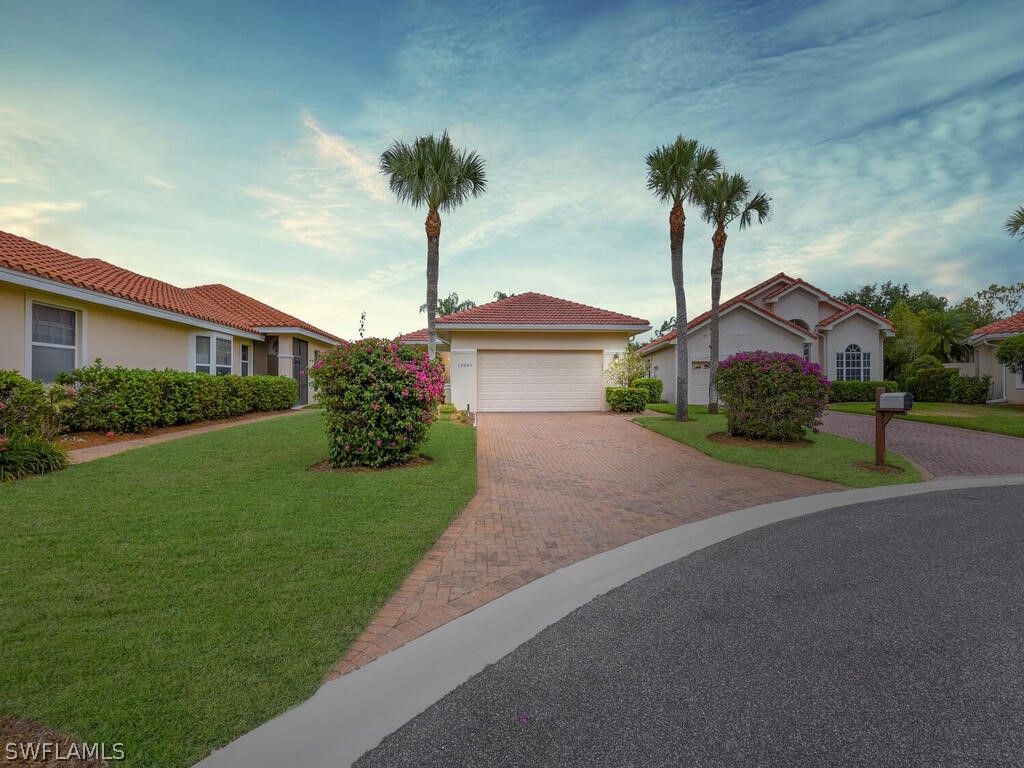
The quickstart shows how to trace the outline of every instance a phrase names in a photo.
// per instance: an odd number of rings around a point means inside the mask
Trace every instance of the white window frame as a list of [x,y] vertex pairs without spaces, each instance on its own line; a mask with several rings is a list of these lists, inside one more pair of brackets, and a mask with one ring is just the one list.
[[253,375],[252,369],[253,361],[253,345],[248,343],[242,342],[239,348],[239,375],[244,376],[249,376]]
[[[843,381],[871,381],[871,353],[865,351],[858,343],[851,343],[842,351],[836,353],[836,380]],[[851,355],[859,355],[859,365],[849,366],[849,359]],[[856,376],[851,376],[851,373],[856,373]]]
[[[227,374],[235,373],[234,358],[234,339],[230,336],[209,331],[197,331],[190,334],[190,343],[189,354],[190,372],[204,372],[210,375],[224,375],[217,373],[217,368],[228,367]],[[210,369],[206,371],[198,371],[199,364],[197,363],[196,346],[197,338],[210,338],[210,364],[201,364]],[[231,351],[231,363],[227,366],[218,366],[216,362],[216,352],[217,340],[223,340],[229,343]]]
[[1024,389],[1024,371],[1016,375],[1015,388],[1018,389]]
[[80,368],[87,357],[86,352],[87,324],[87,313],[84,307],[77,304],[64,302],[48,296],[37,296],[26,292],[25,313],[25,368],[24,373],[26,378],[31,378],[33,370],[33,346],[40,346],[67,349],[71,347],[33,341],[33,306],[39,305],[73,312],[75,317],[75,344],[73,348],[75,352],[73,368]]

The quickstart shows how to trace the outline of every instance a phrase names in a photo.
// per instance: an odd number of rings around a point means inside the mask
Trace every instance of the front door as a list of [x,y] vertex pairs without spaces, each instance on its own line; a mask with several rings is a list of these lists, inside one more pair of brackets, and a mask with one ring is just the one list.
[[306,405],[308,402],[308,375],[307,371],[308,359],[308,342],[293,338],[292,342],[293,362],[293,377],[298,381],[298,396],[297,405]]

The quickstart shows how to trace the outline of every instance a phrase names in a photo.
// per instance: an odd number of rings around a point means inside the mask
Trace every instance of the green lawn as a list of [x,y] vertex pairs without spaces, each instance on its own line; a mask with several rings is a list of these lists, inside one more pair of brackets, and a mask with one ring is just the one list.
[[[726,432],[726,419],[724,415],[708,415],[704,406],[690,406],[691,421],[678,422],[668,417],[643,417],[636,419],[639,424],[660,434],[691,446],[718,460],[762,468],[836,482],[852,487],[865,487],[922,481],[920,473],[907,460],[889,451],[886,458],[888,464],[904,470],[899,474],[887,474],[857,467],[858,463],[874,463],[874,450],[872,446],[825,433],[809,434],[807,439],[814,443],[810,447],[748,447],[727,445],[710,441],[707,435]],[[668,408],[674,414],[674,406],[652,406],[660,411]]]
[[[1021,437],[1024,437],[1024,406],[1004,405],[970,405],[943,403],[915,402],[912,410],[905,416],[896,417],[912,420]],[[874,403],[839,403],[828,406],[833,410],[850,413],[873,414]]]
[[385,601],[475,492],[475,429],[454,423],[435,423],[422,453],[435,460],[431,465],[373,473],[313,473],[305,470],[327,456],[321,413],[313,412],[226,429],[129,452],[48,475],[0,486],[0,613],[4,620],[0,654],[0,713],[38,720],[88,742],[125,743],[125,766],[187,767],[211,750],[310,696]]

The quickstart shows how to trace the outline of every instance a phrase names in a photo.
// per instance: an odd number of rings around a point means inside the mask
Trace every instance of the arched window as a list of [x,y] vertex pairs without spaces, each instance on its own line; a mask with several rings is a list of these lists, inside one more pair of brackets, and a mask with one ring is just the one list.
[[806,331],[810,331],[810,327],[808,323],[801,319],[797,318],[789,319],[789,322],[801,328]]
[[849,344],[844,351],[836,354],[836,379],[842,381],[867,381],[871,379],[870,360],[870,353],[862,351],[858,344]]

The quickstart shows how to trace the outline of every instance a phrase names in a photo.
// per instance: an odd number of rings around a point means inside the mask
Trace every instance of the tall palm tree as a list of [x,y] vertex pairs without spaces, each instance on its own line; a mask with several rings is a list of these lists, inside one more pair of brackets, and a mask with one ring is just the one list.
[[685,232],[685,214],[682,203],[696,201],[696,189],[706,183],[720,165],[717,153],[714,149],[698,143],[696,139],[684,139],[680,134],[673,143],[659,147],[647,155],[647,188],[662,202],[671,202],[669,218],[671,270],[676,302],[677,338],[676,361],[676,421],[688,420],[688,372],[689,364],[686,335],[687,317],[683,267],[683,247]]
[[1011,237],[1019,237],[1024,241],[1024,205],[1022,205],[1008,218],[1004,225],[1005,228]]
[[953,362],[962,358],[968,348],[961,342],[972,333],[973,329],[968,317],[962,313],[954,310],[928,313],[921,319],[923,353],[938,356],[945,362]]
[[762,191],[751,196],[749,182],[740,174],[729,174],[721,170],[697,190],[703,221],[716,226],[712,237],[713,253],[711,268],[710,366],[708,413],[718,413],[716,381],[719,356],[719,309],[722,285],[724,253],[727,238],[726,229],[729,224],[738,219],[741,230],[751,225],[756,215],[758,223],[763,223],[770,217],[772,200]]
[[[437,315],[442,317],[476,307],[476,303],[470,300],[461,301],[457,292],[452,292],[446,297],[437,301]],[[427,312],[427,304],[420,305],[420,313]]]
[[427,240],[427,277],[426,306],[428,325],[428,354],[432,360],[436,355],[435,327],[441,218],[439,212],[449,213],[471,197],[477,197],[486,190],[486,179],[483,159],[475,152],[455,148],[446,131],[439,137],[432,135],[417,137],[411,145],[397,140],[380,156],[379,171],[388,177],[390,189],[399,201],[411,204],[415,208],[425,205],[428,209],[425,225]]

